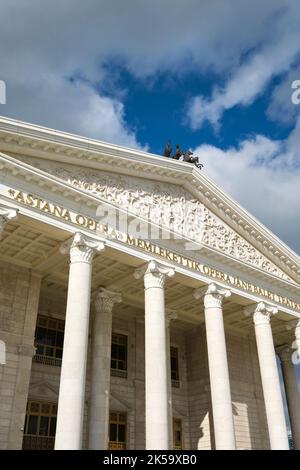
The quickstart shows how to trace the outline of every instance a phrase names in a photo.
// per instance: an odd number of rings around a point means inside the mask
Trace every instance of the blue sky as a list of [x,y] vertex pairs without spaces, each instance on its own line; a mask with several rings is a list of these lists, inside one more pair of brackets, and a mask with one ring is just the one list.
[[150,152],[162,154],[166,140],[170,139],[174,148],[176,143],[195,152],[205,164],[203,171],[300,254],[300,106],[291,103],[291,83],[300,79],[300,0],[150,0],[59,0],[39,2],[35,0],[0,0],[0,79],[5,81],[7,89],[7,103],[0,106],[0,114],[7,116],[135,148],[147,148]]
[[[153,82],[142,81],[133,76],[123,67],[117,64],[109,66],[109,73],[117,83],[118,88],[127,90],[125,101],[126,103],[125,120],[135,130],[135,134],[141,145],[146,145],[151,153],[162,154],[166,140],[170,139],[174,149],[177,142],[184,148],[195,148],[201,142],[227,149],[233,146],[237,146],[241,140],[257,134],[262,134],[272,139],[281,140],[286,139],[293,128],[292,123],[281,123],[268,117],[266,112],[268,108],[270,95],[279,82],[275,79],[270,82],[263,94],[247,107],[239,106],[229,109],[224,117],[220,129],[215,130],[211,124],[206,122],[200,129],[193,129],[189,124],[187,115],[190,101],[196,95],[210,96],[215,85],[221,86],[225,83],[223,78],[211,74],[203,75],[191,70],[182,77],[170,78],[167,73],[158,73]],[[99,90],[109,96],[114,97],[114,89],[104,83]],[[290,106],[294,106],[291,101]]]

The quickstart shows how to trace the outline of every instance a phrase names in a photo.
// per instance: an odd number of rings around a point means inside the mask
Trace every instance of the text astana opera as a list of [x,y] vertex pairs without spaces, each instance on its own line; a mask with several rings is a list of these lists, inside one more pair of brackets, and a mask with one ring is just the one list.
[[42,212],[47,213],[71,223],[78,225],[86,229],[115,239],[128,245],[137,247],[146,252],[163,258],[176,264],[201,273],[211,278],[220,280],[232,286],[257,295],[265,297],[272,301],[286,306],[300,312],[300,304],[288,298],[279,295],[245,280],[209,266],[198,262],[190,258],[186,257],[142,239],[133,237],[130,235],[114,229],[110,229],[106,224],[101,224],[95,219],[72,211],[66,208],[54,204],[48,201],[31,194],[11,189],[7,193],[18,202],[35,208]]

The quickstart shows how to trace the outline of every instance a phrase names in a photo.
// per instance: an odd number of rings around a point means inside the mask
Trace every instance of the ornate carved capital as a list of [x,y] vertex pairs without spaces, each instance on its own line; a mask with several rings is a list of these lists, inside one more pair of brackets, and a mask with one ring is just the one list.
[[155,260],[151,260],[151,261],[142,267],[136,270],[134,273],[135,279],[139,279],[144,275],[144,283],[145,289],[156,287],[163,288],[164,286],[165,278],[174,276],[175,272],[174,268],[164,265],[160,263]]
[[288,345],[284,345],[276,349],[276,352],[278,355],[282,363],[283,362],[288,362],[292,364],[292,356],[294,352],[294,350],[290,347]]
[[230,290],[221,287],[214,283],[210,283],[207,288],[206,286],[198,289],[194,291],[194,296],[197,300],[204,296],[204,302],[205,308],[212,308],[216,307],[221,308],[223,300],[231,296]]
[[31,345],[22,344],[18,345],[18,354],[25,356],[32,357],[34,357],[36,353],[36,347],[35,347],[32,345]]
[[95,311],[97,314],[106,313],[111,313],[114,305],[116,303],[120,303],[122,300],[122,296],[118,293],[110,291],[102,287],[97,291],[97,292],[94,298]]
[[82,262],[91,263],[95,252],[99,252],[105,249],[105,244],[89,237],[77,231],[74,236],[74,237],[66,242],[61,246],[60,250],[62,254],[70,253],[70,259],[71,263]]
[[278,313],[278,309],[274,306],[267,304],[264,302],[259,302],[256,306],[254,310],[253,316],[253,320],[255,325],[269,324],[272,316]]
[[6,224],[10,221],[16,219],[19,211],[11,207],[1,204],[0,205],[0,238]]

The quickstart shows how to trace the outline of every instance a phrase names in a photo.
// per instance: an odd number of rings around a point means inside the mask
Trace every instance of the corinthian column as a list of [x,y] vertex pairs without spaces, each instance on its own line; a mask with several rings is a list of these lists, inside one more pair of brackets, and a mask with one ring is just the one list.
[[167,365],[168,387],[168,395],[169,413],[168,417],[169,427],[169,448],[173,450],[173,413],[172,392],[171,368],[171,364],[170,347],[171,349],[170,340],[170,325],[171,321],[177,320],[177,314],[175,311],[167,310],[166,321],[166,335],[167,357]]
[[167,348],[164,291],[165,277],[170,277],[174,275],[174,269],[163,265],[155,261],[151,261],[145,267],[135,272],[135,277],[140,278],[144,273],[145,299],[145,384],[146,406],[146,450],[167,450],[169,447],[169,428],[168,379]]
[[111,347],[112,327],[112,313],[113,307],[116,302],[121,302],[121,295],[102,288],[100,288],[95,297],[94,321],[92,333],[92,367],[91,390],[89,421],[89,449],[96,450],[106,450],[108,445],[109,404],[110,392]]
[[266,411],[271,450],[288,450],[289,448],[282,395],[281,392],[279,375],[277,365],[270,321],[271,317],[278,312],[277,308],[269,305],[263,302],[259,302],[256,307],[253,316],[257,346],[261,377]]
[[280,358],[281,362],[283,376],[286,395],[291,427],[292,435],[295,449],[300,450],[300,402],[297,381],[296,373],[292,359],[293,353],[293,349],[288,346],[284,346],[278,350],[278,354]]
[[18,211],[15,209],[11,207],[7,206],[3,204],[0,204],[0,240],[2,236],[2,233],[6,224],[12,220],[16,219]]
[[[222,306],[223,300],[231,295],[230,291],[223,289],[213,283],[208,286],[204,298],[204,307],[207,343],[210,383],[213,417],[215,441],[216,450],[234,450],[236,446],[235,441],[235,435],[233,419],[232,404],[226,346]],[[203,289],[198,289],[195,293],[195,297],[199,298],[203,296]]]
[[297,349],[298,355],[297,362],[299,365],[300,359],[300,320],[297,320],[297,322],[295,328],[295,342]]
[[59,394],[55,449],[78,450],[82,447],[82,428],[83,424],[85,392],[89,318],[92,265],[92,261],[95,251],[100,251],[104,249],[104,244],[89,238],[77,232],[72,240],[62,246],[61,251],[70,253],[70,264],[68,290],[65,330]]

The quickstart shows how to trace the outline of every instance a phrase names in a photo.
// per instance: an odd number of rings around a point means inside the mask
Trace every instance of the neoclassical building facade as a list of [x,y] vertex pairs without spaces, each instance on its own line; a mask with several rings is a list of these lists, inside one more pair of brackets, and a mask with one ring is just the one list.
[[296,375],[300,345],[300,258],[273,234],[212,182],[204,172],[190,164],[0,117],[0,442],[0,449],[289,449],[288,431],[290,425],[294,447],[300,449],[300,406]]

